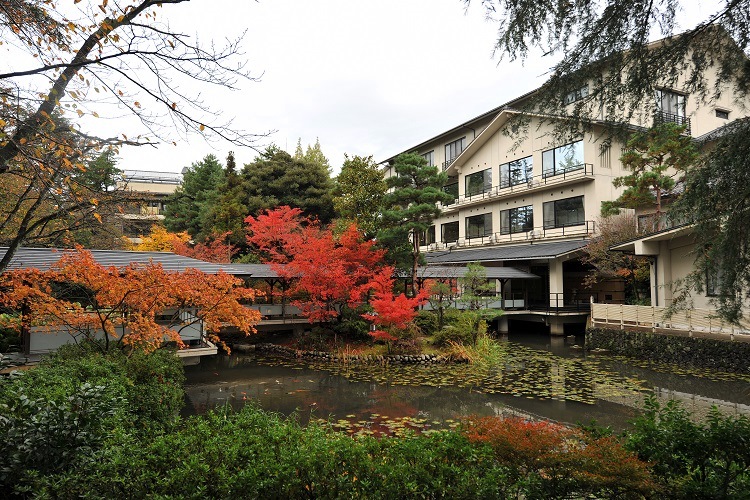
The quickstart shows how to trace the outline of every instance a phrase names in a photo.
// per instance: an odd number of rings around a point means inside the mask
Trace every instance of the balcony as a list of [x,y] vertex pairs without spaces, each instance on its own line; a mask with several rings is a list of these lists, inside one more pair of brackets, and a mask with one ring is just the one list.
[[678,125],[683,125],[686,127],[684,133],[686,135],[691,135],[691,124],[690,119],[682,115],[661,111],[656,111],[654,115],[654,125],[657,125],[665,123],[674,123]]
[[440,207],[445,211],[451,211],[461,207],[485,202],[491,200],[513,195],[546,189],[552,186],[558,186],[564,184],[594,179],[593,164],[581,164],[560,172],[547,171],[540,175],[530,177],[524,182],[514,184],[506,183],[469,194],[464,196],[459,196],[453,203]]
[[442,163],[442,171],[446,171],[455,160],[458,157],[453,157],[455,158],[450,158],[450,159]]
[[580,224],[551,228],[546,228],[539,226],[527,231],[510,233],[498,232],[487,235],[470,238],[460,238],[455,241],[449,242],[437,242],[426,245],[425,250],[429,251],[446,249],[454,247],[461,248],[489,245],[530,242],[544,240],[550,241],[558,239],[580,237],[580,238],[592,236],[595,233],[596,225],[595,221],[585,221]]

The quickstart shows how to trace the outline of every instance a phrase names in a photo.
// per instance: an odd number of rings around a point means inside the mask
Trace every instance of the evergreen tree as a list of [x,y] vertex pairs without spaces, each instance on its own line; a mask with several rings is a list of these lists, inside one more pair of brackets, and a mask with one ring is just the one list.
[[298,138],[298,139],[295,151],[293,158],[296,160],[300,160],[300,161],[304,159],[304,153],[301,142],[301,138]]
[[308,163],[316,166],[316,168],[324,168],[329,175],[332,170],[327,157],[323,154],[320,143],[319,138],[316,138],[316,142],[314,146],[310,147],[309,144],[304,156],[303,160]]
[[421,259],[420,248],[422,241],[421,236],[441,213],[436,203],[440,202],[446,204],[453,201],[453,196],[443,191],[443,187],[447,179],[447,174],[438,170],[438,168],[429,166],[425,158],[415,152],[398,155],[393,166],[395,175],[386,180],[388,188],[394,188],[384,196],[383,228],[378,235],[378,239],[390,245],[395,254],[401,253],[408,242],[411,258],[410,272],[413,292],[417,279],[417,269]]
[[367,239],[373,238],[379,229],[381,217],[380,213],[382,204],[387,188],[383,173],[371,156],[367,157],[354,156],[350,158],[346,155],[340,174],[335,179],[333,195],[333,202],[337,217],[346,223],[354,222],[363,233]]
[[610,207],[639,208],[656,207],[657,230],[665,229],[662,219],[662,198],[672,193],[677,183],[675,179],[681,179],[686,171],[694,164],[698,156],[698,150],[692,139],[684,134],[685,126],[669,123],[665,123],[654,126],[647,131],[634,133],[627,143],[625,151],[620,159],[624,167],[633,173],[614,179],[613,185],[626,188],[616,201],[603,203],[603,211],[605,215],[611,211]]
[[165,210],[165,225],[170,231],[175,232],[187,231],[193,238],[200,239],[204,237],[210,215],[219,195],[218,187],[224,182],[224,170],[218,159],[210,153],[202,161],[194,163],[183,171],[183,181],[177,189],[167,200]]
[[205,225],[202,229],[197,239],[202,242],[209,238],[229,232],[228,239],[231,244],[243,250],[246,246],[244,224],[244,220],[248,213],[247,207],[244,203],[245,195],[242,178],[237,171],[235,158],[233,152],[229,152],[226,161],[224,172],[223,181],[218,185],[216,201],[210,208],[209,213],[206,218]]
[[332,183],[325,165],[310,162],[304,159],[298,160],[276,146],[270,146],[254,161],[244,167],[242,173],[245,198],[243,202],[249,215],[257,215],[263,210],[286,205],[302,209],[306,215],[317,218],[324,224],[329,223],[333,218],[334,213],[331,193]]

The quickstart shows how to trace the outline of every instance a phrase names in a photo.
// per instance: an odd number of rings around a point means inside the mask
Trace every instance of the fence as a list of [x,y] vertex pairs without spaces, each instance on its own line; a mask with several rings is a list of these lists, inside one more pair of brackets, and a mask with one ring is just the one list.
[[666,308],[662,307],[615,304],[603,304],[591,302],[591,322],[594,327],[616,326],[620,329],[633,328],[649,329],[653,332],[657,331],[664,332],[688,332],[691,337],[694,333],[728,335],[731,339],[736,334],[750,335],[750,323],[745,321],[738,325],[727,323],[716,316],[716,312],[711,310],[695,309],[674,312],[670,317],[666,317]]

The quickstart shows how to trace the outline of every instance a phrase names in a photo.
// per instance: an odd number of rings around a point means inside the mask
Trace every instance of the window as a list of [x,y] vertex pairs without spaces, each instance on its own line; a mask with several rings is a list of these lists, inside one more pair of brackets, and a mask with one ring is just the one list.
[[423,238],[423,243],[427,245],[431,244],[436,242],[436,230],[434,224],[427,229]]
[[490,191],[492,187],[492,180],[491,169],[486,169],[482,171],[470,174],[465,177],[465,196],[471,196]]
[[527,232],[533,229],[534,225],[533,220],[533,206],[527,206],[500,211],[500,228],[501,234],[510,234],[523,232]]
[[445,166],[450,165],[460,153],[464,150],[465,146],[465,137],[462,138],[445,145]]
[[563,101],[565,105],[567,105],[577,101],[586,97],[589,95],[589,87],[587,83],[586,85],[576,90],[569,93],[564,97]]
[[542,152],[543,177],[548,177],[562,174],[584,168],[584,163],[583,140],[568,144]]
[[665,121],[671,121],[679,124],[683,123],[686,116],[685,109],[685,95],[668,90],[660,89],[656,91],[656,104],[657,112],[660,112]]
[[441,242],[446,243],[457,242],[459,235],[459,221],[442,224],[441,229]]
[[543,225],[544,229],[560,228],[570,226],[585,224],[585,218],[583,200],[582,196],[543,203]]
[[500,165],[500,187],[504,188],[528,182],[532,179],[533,173],[533,156],[524,158]]
[[488,213],[466,218],[466,238],[474,238],[486,236],[492,234],[492,213]]
[[729,119],[729,111],[718,109],[716,109],[715,112],[716,117],[727,120]]
[[429,167],[430,166],[434,166],[434,150],[427,153],[422,154],[421,156],[427,161]]
[[723,276],[720,268],[712,269],[706,269],[706,296],[711,297],[716,297],[721,295],[721,291],[722,281]]
[[448,184],[443,187],[443,191],[453,196],[454,200],[454,203],[458,198],[459,194],[458,193],[458,182],[453,182],[455,183]]

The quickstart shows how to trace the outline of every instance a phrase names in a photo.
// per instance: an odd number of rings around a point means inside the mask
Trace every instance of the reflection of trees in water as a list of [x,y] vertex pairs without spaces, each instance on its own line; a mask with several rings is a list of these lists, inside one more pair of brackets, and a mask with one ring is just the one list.
[[[529,415],[540,415],[565,422],[588,421],[593,418],[618,428],[623,428],[642,398],[642,380],[648,380],[647,388],[655,386],[652,371],[623,363],[605,362],[600,358],[567,358],[508,342],[503,344],[505,350],[500,364],[495,366],[460,365],[373,365],[361,364],[339,365],[257,356],[234,356],[217,358],[197,367],[188,367],[187,392],[192,411],[199,413],[226,402],[236,409],[249,401],[258,401],[262,408],[287,415],[297,410],[301,422],[305,423],[310,417],[328,419],[330,414],[340,419],[347,415],[355,415],[352,421],[372,419],[374,413],[389,419],[412,417],[443,421],[471,414],[484,415],[507,414],[506,408],[518,408]],[[718,382],[686,377],[679,374],[658,374],[663,386],[686,392],[708,391],[708,397],[733,393],[734,400],[747,401],[750,397],[750,385],[743,381]]]

